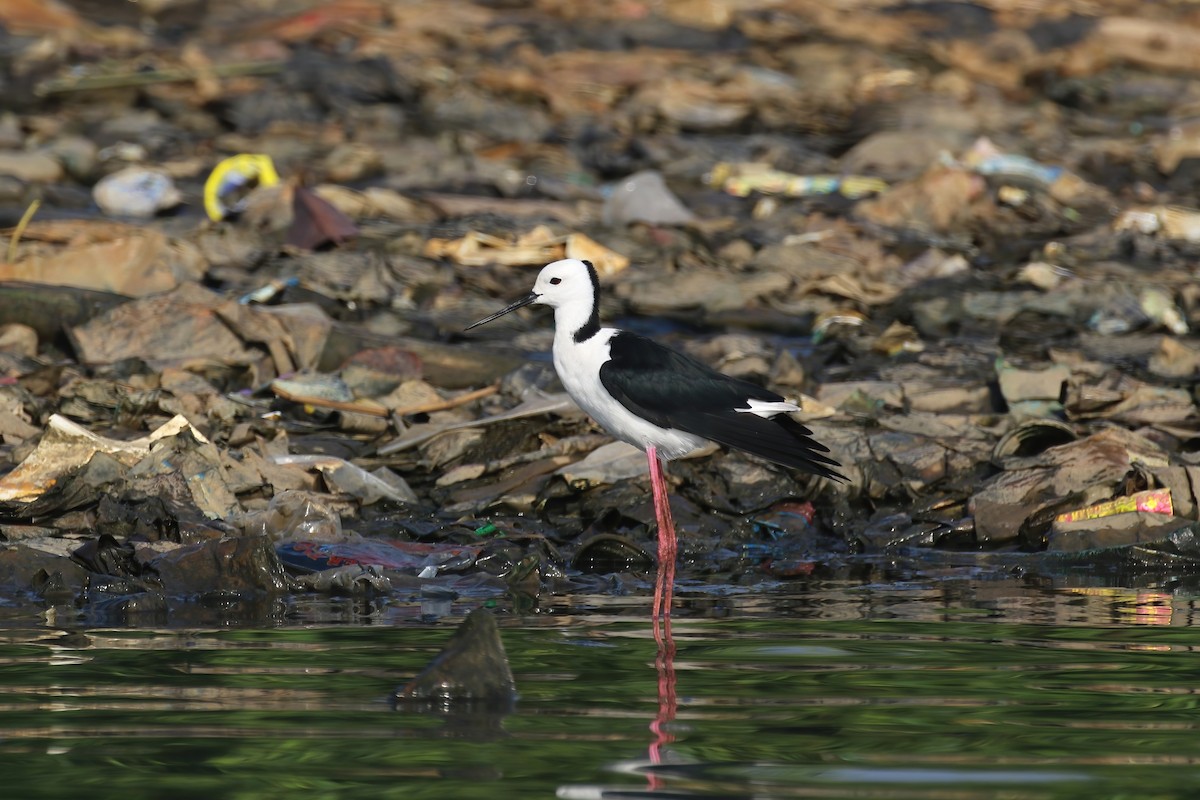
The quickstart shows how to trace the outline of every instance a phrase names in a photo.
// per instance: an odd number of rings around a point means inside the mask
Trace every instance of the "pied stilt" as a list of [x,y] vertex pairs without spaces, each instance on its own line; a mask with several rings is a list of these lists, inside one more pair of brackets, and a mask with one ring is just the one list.
[[776,463],[837,480],[844,480],[827,448],[814,439],[810,430],[788,415],[800,407],[763,387],[719,373],[702,363],[637,334],[599,326],[599,279],[591,262],[566,258],[543,267],[531,292],[505,308],[468,326],[467,331],[530,304],[550,305],[555,311],[553,361],[559,378],[574,401],[612,435],[643,450],[647,455],[658,528],[659,570],[653,606],[653,617],[670,614],[677,546],[661,459],[670,461],[698,449],[708,440],[752,453]]

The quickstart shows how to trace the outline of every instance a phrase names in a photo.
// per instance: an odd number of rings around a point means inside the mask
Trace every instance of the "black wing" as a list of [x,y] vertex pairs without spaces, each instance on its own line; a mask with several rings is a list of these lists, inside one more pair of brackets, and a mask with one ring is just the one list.
[[702,363],[643,336],[619,331],[609,339],[610,359],[601,366],[600,379],[605,389],[627,409],[661,427],[678,429],[728,446],[746,451],[780,464],[838,480],[846,479],[834,469],[839,463],[826,455],[828,448],[816,441],[808,428],[782,413],[770,418],[734,410],[745,407],[749,399],[771,402],[785,401],[783,397],[760,386],[724,375]]

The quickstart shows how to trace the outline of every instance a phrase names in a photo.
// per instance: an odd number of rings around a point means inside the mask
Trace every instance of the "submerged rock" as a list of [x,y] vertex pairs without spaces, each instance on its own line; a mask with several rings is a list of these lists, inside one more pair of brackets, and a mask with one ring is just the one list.
[[516,686],[494,616],[490,611],[479,607],[469,614],[440,653],[412,680],[392,696],[397,707],[414,708],[447,712],[468,710],[503,711],[511,708],[517,699]]

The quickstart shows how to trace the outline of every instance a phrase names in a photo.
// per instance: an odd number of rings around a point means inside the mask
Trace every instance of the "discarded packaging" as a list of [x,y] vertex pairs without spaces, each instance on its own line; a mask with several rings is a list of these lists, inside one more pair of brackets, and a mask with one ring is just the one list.
[[210,219],[218,221],[242,210],[245,193],[256,186],[272,186],[279,183],[279,177],[271,157],[264,154],[239,154],[223,160],[216,165],[206,180],[204,188],[204,208]]
[[208,442],[182,415],[176,416],[148,435],[134,440],[116,440],[100,436],[58,414],[53,414],[48,421],[48,430],[36,449],[12,471],[0,478],[0,501],[29,502],[51,488],[63,474],[88,462],[96,452],[105,453],[128,465],[134,464],[149,455],[153,443],[187,430],[200,442]]
[[889,188],[886,181],[866,176],[812,175],[798,175],[777,170],[765,163],[730,163],[722,162],[715,165],[708,176],[709,184],[737,197],[746,197],[754,193],[795,197],[827,195],[837,193],[849,199],[856,199],[881,192]]
[[1170,489],[1155,489],[1141,492],[1107,501],[1073,511],[1060,514],[1055,517],[1056,522],[1075,522],[1084,520],[1101,518],[1129,512],[1142,512],[1169,515],[1174,513]]

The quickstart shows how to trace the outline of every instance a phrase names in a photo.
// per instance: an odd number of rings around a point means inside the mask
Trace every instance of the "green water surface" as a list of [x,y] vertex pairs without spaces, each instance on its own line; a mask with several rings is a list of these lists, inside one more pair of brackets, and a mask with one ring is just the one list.
[[[1065,589],[959,582],[952,587],[877,588],[830,585],[759,596],[703,599],[680,607],[672,630],[676,653],[663,664],[640,597],[519,614],[501,603],[496,611],[521,698],[510,715],[453,716],[392,710],[387,696],[435,655],[469,605],[431,623],[399,604],[371,607],[347,624],[318,624],[302,615],[272,627],[220,627],[180,630],[96,629],[11,615],[0,635],[0,796],[7,798],[524,798],[528,797],[1155,798],[1200,796],[1197,631],[1193,598],[1148,590]],[[675,704],[663,690],[674,679]]]

